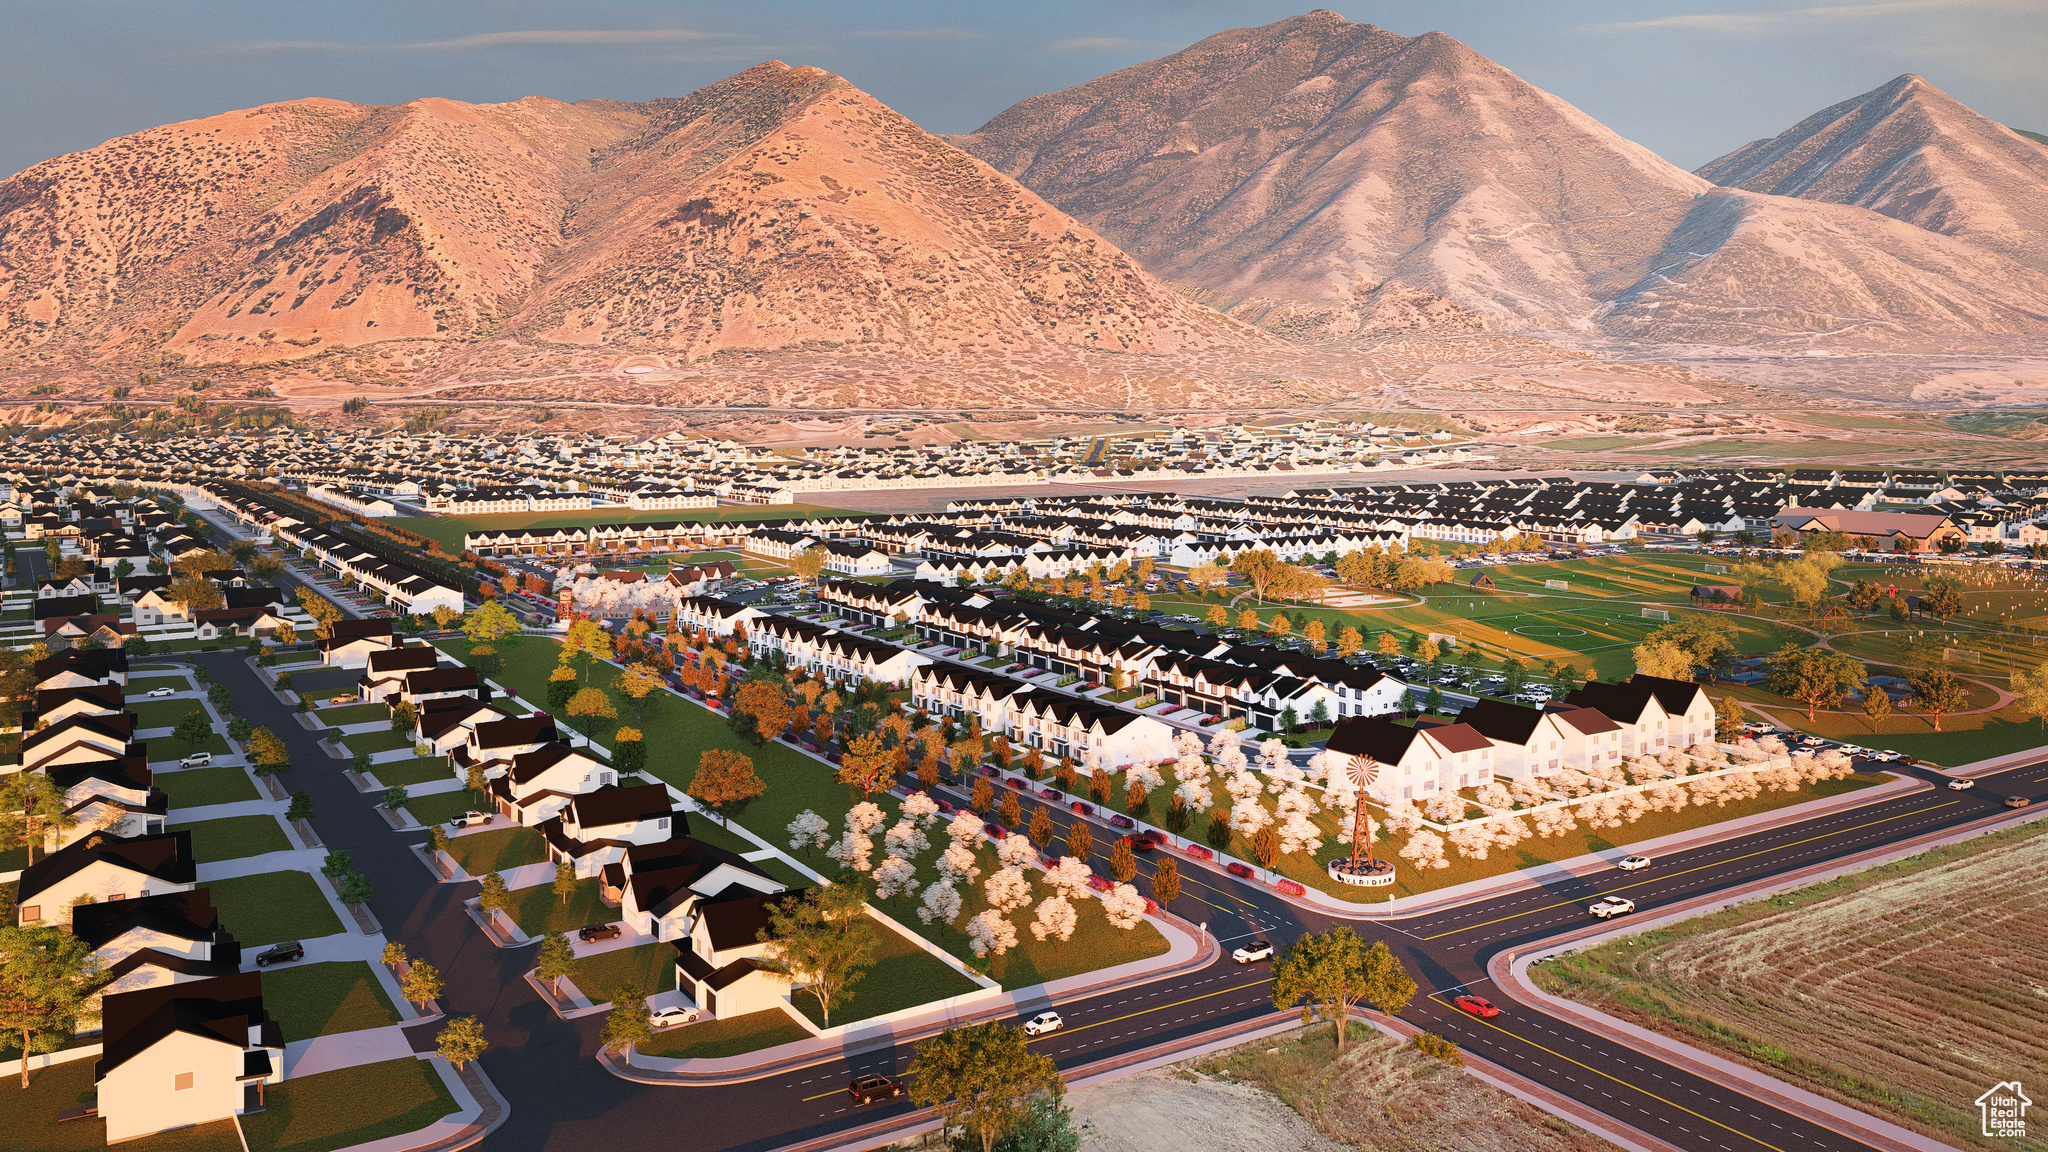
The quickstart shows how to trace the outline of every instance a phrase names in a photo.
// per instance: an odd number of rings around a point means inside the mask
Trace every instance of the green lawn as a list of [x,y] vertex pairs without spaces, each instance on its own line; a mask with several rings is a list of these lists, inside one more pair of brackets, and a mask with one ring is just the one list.
[[492,811],[487,804],[480,805],[475,795],[464,789],[410,799],[404,807],[423,827],[446,822],[470,810]]
[[192,832],[194,861],[204,864],[280,851],[289,851],[294,847],[277,818],[267,814],[251,814],[189,824],[170,825],[170,831],[187,830]]
[[[835,1005],[830,1021],[837,1026],[975,991],[978,985],[914,943],[875,920],[872,924],[881,942],[873,954],[874,964],[852,987],[849,994]],[[793,996],[793,1002],[813,1023],[823,1027],[826,1023],[815,998],[800,990]]]
[[[89,1058],[65,1062],[32,1073],[29,1088],[21,1088],[17,1068],[0,1077],[0,1129],[10,1134],[0,1140],[0,1147],[25,1152],[102,1152],[106,1147],[106,1121],[94,1118],[57,1123],[57,1113],[64,1108],[95,1103],[97,1097],[93,1078],[96,1061]],[[119,1147],[126,1152],[242,1152],[233,1121],[222,1121],[124,1142]]]
[[218,732],[212,732],[206,739],[193,746],[180,739],[169,736],[154,737],[147,741],[150,759],[154,761],[174,761],[197,752],[209,752],[217,757],[229,755],[231,750],[224,736]]
[[373,765],[370,773],[387,786],[393,785],[410,786],[455,778],[446,759],[428,757]]
[[298,1041],[329,1034],[380,1027],[400,1022],[401,1018],[366,960],[290,965],[267,969],[263,978],[266,1008],[280,1024],[288,1041]]
[[373,754],[392,750],[412,748],[414,741],[409,733],[391,731],[387,729],[342,736],[341,743],[352,752],[364,752]]
[[781,859],[771,857],[751,863],[789,888],[800,888],[812,886],[815,882]]
[[381,703],[360,703],[316,709],[315,716],[322,724],[332,727],[375,721],[389,722],[391,710]]
[[208,767],[155,773],[155,784],[165,792],[172,808],[190,808],[260,799],[257,787],[244,768],[231,765],[217,765]]
[[672,1059],[703,1059],[735,1056],[809,1038],[811,1034],[779,1008],[726,1019],[709,1020],[656,1032],[649,1043],[636,1046],[636,1051],[646,1055]]
[[703,813],[689,813],[689,835],[698,841],[742,855],[761,850],[760,846],[724,826],[715,816]]
[[2048,743],[2048,737],[2037,718],[2025,715],[2016,705],[1988,713],[1943,717],[1941,732],[1934,732],[1930,718],[1919,714],[1895,714],[1884,723],[1880,732],[1873,733],[1869,721],[1859,714],[1819,713],[1811,723],[1800,708],[1771,706],[1768,711],[1787,727],[1863,746],[1890,749],[1950,767],[2031,749]]
[[304,872],[282,871],[210,881],[207,886],[227,928],[247,947],[258,948],[286,940],[307,940],[340,933],[344,929],[312,875]]
[[513,826],[453,837],[450,842],[449,854],[471,875],[477,876],[521,865],[541,862],[547,859],[545,841],[539,833],[529,828]]
[[618,910],[603,903],[599,896],[599,881],[595,878],[580,881],[566,902],[552,891],[551,884],[545,883],[512,892],[516,903],[511,913],[512,918],[528,936],[539,936],[551,931],[568,931],[589,924],[616,921]]
[[126,701],[124,706],[136,716],[136,730],[175,727],[189,712],[198,711],[205,715],[209,724],[213,722],[202,701],[194,699],[160,699],[134,698]]
[[676,948],[671,942],[660,942],[605,952],[579,960],[577,973],[571,978],[578,989],[595,1004],[611,1000],[613,989],[623,981],[633,981],[648,995],[674,990],[676,986],[675,975]]
[[250,1152],[324,1152],[414,1132],[460,1109],[430,1062],[404,1058],[291,1079],[266,1089],[266,1110],[241,1118]]

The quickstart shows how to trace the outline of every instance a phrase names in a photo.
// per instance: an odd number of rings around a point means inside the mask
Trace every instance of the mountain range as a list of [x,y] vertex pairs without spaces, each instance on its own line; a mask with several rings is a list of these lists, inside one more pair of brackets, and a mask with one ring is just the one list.
[[[1274,366],[1303,343],[1325,352],[1398,333],[1513,333],[1675,344],[1939,348],[2048,333],[2048,145],[1982,117],[1916,76],[1904,76],[1688,173],[1439,31],[1407,37],[1319,10],[1263,27],[1225,31],[1168,56],[1018,103],[969,135],[936,137],[829,71],[768,61],[676,100],[472,103],[433,98],[387,107],[306,98],[148,130],[29,168],[0,183],[0,369],[18,376],[67,363],[120,372],[163,362],[243,367],[375,360],[377,370],[433,379],[487,361],[529,369],[635,354],[685,364],[778,353],[949,365],[1011,364],[1026,401],[1046,363],[1103,364],[1104,354]],[[1252,381],[1245,403],[1273,399]]]

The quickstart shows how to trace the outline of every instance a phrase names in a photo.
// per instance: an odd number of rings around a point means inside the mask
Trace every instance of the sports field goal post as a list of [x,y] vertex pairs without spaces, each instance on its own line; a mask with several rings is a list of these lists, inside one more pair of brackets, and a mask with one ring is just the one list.
[[1569,590],[1570,586],[1569,582],[1565,580],[1555,579],[1545,579],[1544,584],[1545,588],[1549,590]]
[[1641,608],[1641,616],[1646,619],[1664,622],[1668,622],[1670,618],[1668,610],[1649,608]]
[[1982,654],[1976,651],[1944,647],[1943,652],[1943,658],[1946,662],[1975,665],[1982,662]]

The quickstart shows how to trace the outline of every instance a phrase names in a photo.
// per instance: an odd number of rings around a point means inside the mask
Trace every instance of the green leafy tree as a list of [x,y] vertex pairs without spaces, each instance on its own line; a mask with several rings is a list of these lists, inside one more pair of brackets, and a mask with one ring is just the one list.
[[237,715],[230,718],[227,727],[227,735],[233,741],[246,745],[253,732],[253,727],[250,721],[244,716]]
[[213,734],[212,721],[203,710],[195,709],[185,713],[173,730],[173,737],[187,745],[188,752],[196,752],[199,746],[207,742]]
[[351,853],[344,849],[336,849],[326,854],[321,867],[322,873],[331,879],[338,879],[354,869]]
[[558,896],[563,904],[567,903],[568,898],[577,891],[578,881],[573,863],[565,860],[558,862],[551,885],[551,891]]
[[408,804],[410,799],[408,791],[404,786],[395,785],[386,789],[380,805],[388,810],[395,811],[402,809]]
[[351,870],[337,883],[337,895],[346,904],[363,904],[375,895],[375,888],[360,871]]
[[646,1004],[646,995],[638,984],[630,981],[621,981],[612,991],[612,1006],[603,1028],[602,1043],[604,1047],[620,1049],[629,1053],[633,1045],[646,1043],[653,1035],[651,1016]]
[[368,774],[372,767],[371,755],[366,751],[357,751],[351,756],[350,771],[360,775]]
[[390,724],[391,732],[403,733],[412,731],[418,722],[418,707],[410,700],[401,700],[392,709]]
[[1715,738],[1724,743],[1732,742],[1740,736],[1747,717],[1739,701],[1732,696],[1722,696],[1714,705],[1715,717]]
[[568,702],[578,692],[576,672],[566,664],[560,664],[550,672],[547,690],[548,711],[553,714],[560,715]]
[[1795,644],[1788,643],[1766,659],[1766,688],[1805,706],[1810,723],[1819,707],[1831,707],[1862,686],[1868,677],[1863,663],[1843,654],[1799,647]]
[[1882,689],[1873,686],[1865,688],[1865,696],[1861,710],[1871,724],[1873,734],[1877,733],[1893,711],[1893,705],[1890,695]]
[[27,863],[34,864],[37,849],[43,847],[51,831],[74,827],[79,823],[78,817],[70,812],[64,793],[42,772],[14,771],[0,785],[0,833],[9,846],[21,846],[27,849]]
[[287,819],[295,821],[308,821],[314,817],[314,803],[309,793],[304,790],[294,790],[290,796],[290,803],[287,813]]
[[484,1034],[482,1025],[477,1017],[467,1015],[450,1018],[436,1036],[436,1054],[447,1061],[459,1071],[463,1070],[469,1062],[479,1059],[489,1046]]
[[410,962],[400,990],[405,999],[424,1008],[428,1002],[438,998],[443,992],[444,982],[441,976],[433,966],[423,961]]
[[1416,993],[1417,985],[1383,941],[1368,946],[1347,926],[1339,925],[1300,937],[1282,953],[1273,967],[1272,1003],[1281,1010],[1301,1005],[1304,1025],[1319,1016],[1334,1024],[1338,1051],[1344,1050],[1349,1010],[1354,1004],[1365,1003],[1388,1015],[1399,1015]]
[[515,906],[515,902],[502,876],[495,872],[484,874],[481,880],[478,898],[480,907],[487,913],[509,914]]
[[1162,908],[1166,908],[1178,896],[1180,889],[1180,881],[1176,862],[1170,859],[1161,862],[1154,871],[1152,879],[1153,898]]
[[1941,731],[1941,719],[1944,714],[1960,710],[1967,705],[1968,696],[1965,684],[1950,671],[1940,668],[1929,668],[1914,672],[1909,679],[1916,707],[1929,714],[1935,731]]
[[769,923],[759,934],[766,946],[766,965],[790,979],[792,985],[811,995],[818,1003],[825,1026],[830,1027],[830,1010],[872,966],[879,941],[873,923],[865,913],[863,888],[857,884],[812,887],[795,897],[768,906]]
[[560,980],[574,977],[580,968],[573,948],[565,933],[557,931],[544,934],[538,953],[536,974],[540,979],[547,981],[556,994],[560,995]]
[[0,926],[0,1032],[14,1038],[21,1051],[21,1088],[28,1089],[31,1055],[54,1052],[71,1040],[88,1008],[88,995],[99,979],[99,969],[90,945],[63,926],[34,924],[26,926]]
[[1000,1142],[1023,1126],[1038,1101],[1058,1102],[1065,1093],[1065,1083],[1051,1057],[1032,1048],[1022,1030],[993,1022],[947,1030],[916,1045],[908,1076],[911,1101],[934,1110],[948,1128],[962,1128],[983,1152],[994,1152]]
[[2011,687],[2017,698],[2015,703],[2021,713],[2041,721],[2044,729],[2048,729],[2048,665],[2041,665],[2032,669],[2016,668],[2011,677]]
[[233,699],[233,691],[226,685],[217,683],[210,686],[207,691],[207,697],[209,701],[217,711],[224,712],[228,711]]

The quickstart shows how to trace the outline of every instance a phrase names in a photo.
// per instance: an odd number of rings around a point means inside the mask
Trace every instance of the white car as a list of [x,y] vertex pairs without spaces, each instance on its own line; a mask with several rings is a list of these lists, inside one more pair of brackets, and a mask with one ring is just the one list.
[[182,758],[178,763],[180,768],[190,768],[210,765],[212,760],[212,753],[196,753]]
[[176,690],[170,687],[160,687],[147,692],[145,696],[151,698],[167,697],[175,694]]
[[1595,916],[1604,919],[1633,912],[1636,908],[1631,900],[1612,896],[1603,898],[1589,906],[1589,912]]
[[448,822],[450,829],[459,829],[472,825],[487,825],[493,822],[494,818],[492,814],[470,810],[452,819]]
[[649,1020],[656,1029],[672,1027],[695,1022],[700,1017],[699,1009],[692,1007],[671,1006],[652,1013]]
[[1233,958],[1238,964],[1245,964],[1272,959],[1275,951],[1271,943],[1262,941],[1234,949]]
[[1651,859],[1645,856],[1637,855],[1632,855],[1624,858],[1616,865],[1623,871],[1635,871],[1650,867]]
[[1968,790],[1974,786],[1974,781],[1967,778],[1959,778],[1949,781],[1947,787],[1952,790]]
[[1056,1031],[1063,1027],[1063,1020],[1057,1012],[1045,1011],[1027,1021],[1024,1025],[1024,1030],[1028,1036],[1038,1036]]

